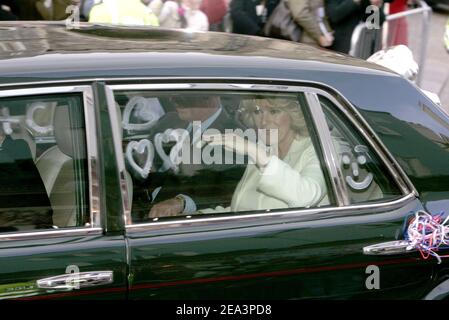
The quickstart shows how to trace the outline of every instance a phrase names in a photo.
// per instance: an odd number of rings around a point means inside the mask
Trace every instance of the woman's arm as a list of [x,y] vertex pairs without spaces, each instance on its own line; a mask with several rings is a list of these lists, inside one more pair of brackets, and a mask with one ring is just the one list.
[[254,143],[246,140],[242,137],[235,134],[216,134],[212,135],[204,135],[202,140],[211,146],[218,145],[222,146],[226,149],[241,154],[246,154],[256,164],[260,171],[260,179],[257,189],[267,195],[285,202],[290,207],[305,207],[317,205],[323,198],[326,194],[326,186],[320,163],[318,157],[312,144],[299,151],[302,153],[300,157],[298,165],[300,169],[293,168],[276,156],[268,157],[266,148],[263,145]]
[[284,202],[290,207],[305,207],[316,206],[323,198],[326,194],[326,185],[319,160],[312,145],[310,145],[302,154],[300,160],[304,164],[300,172],[299,172],[277,157],[273,156],[261,174],[261,178],[259,182],[258,190],[266,194]]

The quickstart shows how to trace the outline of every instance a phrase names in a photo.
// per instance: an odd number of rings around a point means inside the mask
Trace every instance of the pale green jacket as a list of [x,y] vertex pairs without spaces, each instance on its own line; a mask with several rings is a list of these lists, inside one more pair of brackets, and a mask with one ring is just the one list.
[[329,204],[325,180],[323,174],[319,159],[310,138],[302,137],[294,140],[286,156],[281,160],[276,156],[272,156],[268,164],[262,172],[255,164],[248,165],[243,176],[238,185],[233,195],[231,206],[226,208],[220,207],[213,209],[200,210],[201,213],[206,213],[246,211],[287,208],[296,208],[315,207],[319,205],[325,205]]

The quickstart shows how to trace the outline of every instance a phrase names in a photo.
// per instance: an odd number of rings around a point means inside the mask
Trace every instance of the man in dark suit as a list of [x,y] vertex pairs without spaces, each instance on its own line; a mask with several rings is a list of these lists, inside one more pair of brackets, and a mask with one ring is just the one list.
[[[326,13],[329,21],[334,32],[334,41],[330,49],[347,54],[350,51],[352,34],[356,27],[361,22],[366,22],[368,17],[370,16],[370,13],[366,13],[366,9],[371,5],[379,7],[379,27],[380,29],[385,20],[385,15],[383,11],[383,2],[390,2],[393,0],[325,0]],[[380,30],[369,30],[375,32]]]
[[[233,32],[238,34],[259,35],[263,35],[263,28],[265,23],[278,4],[280,0],[233,0],[230,4],[230,10],[233,23]],[[259,13],[258,7],[262,9]]]
[[[151,173],[136,189],[144,190],[146,194],[142,198],[142,194],[134,196],[133,203],[139,203],[144,206],[140,208],[133,207],[133,219],[142,219],[193,213],[198,209],[221,205],[229,205],[233,192],[245,169],[245,165],[231,164],[225,164],[225,157],[234,159],[234,154],[224,151],[216,157],[214,153],[217,149],[209,150],[212,157],[217,160],[209,164],[205,163],[203,156],[205,152],[204,146],[200,144],[202,134],[211,130],[222,133],[226,130],[244,129],[242,125],[232,118],[221,104],[219,96],[202,95],[191,96],[181,95],[170,100],[177,112],[168,112],[150,132],[149,137],[155,146],[159,143],[156,138],[158,134],[163,134],[168,129],[185,129],[186,139],[182,141],[188,146],[183,151],[182,157],[176,167],[168,165],[166,160],[175,143],[166,143],[164,150],[165,155],[156,153]],[[150,214],[147,209],[151,206]]]

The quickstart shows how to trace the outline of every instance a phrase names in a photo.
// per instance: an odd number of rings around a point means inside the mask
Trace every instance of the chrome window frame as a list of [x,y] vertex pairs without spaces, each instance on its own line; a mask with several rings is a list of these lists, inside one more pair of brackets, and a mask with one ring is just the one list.
[[0,86],[0,98],[23,97],[37,95],[66,94],[73,93],[81,93],[83,98],[84,119],[86,131],[86,139],[88,176],[89,204],[90,224],[83,227],[70,227],[62,229],[43,229],[40,231],[32,231],[28,230],[23,232],[4,233],[0,234],[0,241],[13,240],[25,240],[37,238],[45,238],[52,237],[97,235],[102,233],[101,222],[101,216],[99,196],[100,188],[98,176],[98,150],[97,146],[95,117],[93,89],[91,85],[81,84],[83,85],[47,86],[39,85],[39,87],[10,89],[3,90],[3,86]]
[[334,188],[334,192],[336,196],[338,207],[350,205],[349,195],[340,166],[331,165],[331,163],[337,163],[338,156],[332,142],[331,135],[321,106],[317,94],[310,92],[306,92],[305,94],[314,123],[318,133],[319,139],[325,160]]
[[[355,216],[361,212],[368,210],[378,211],[382,213],[386,210],[393,210],[406,205],[410,203],[416,199],[415,195],[411,193],[404,197],[386,202],[371,204],[336,207],[317,208],[307,209],[290,209],[279,212],[270,212],[270,210],[260,211],[253,213],[248,213],[238,214],[234,216],[224,216],[207,218],[203,217],[197,219],[193,216],[183,216],[184,220],[169,221],[144,223],[125,226],[127,234],[156,231],[169,231],[181,228],[209,226],[213,226],[219,223],[223,223],[232,222],[238,220],[242,225],[246,222],[254,222],[266,218],[269,224],[273,224],[281,220],[286,223],[286,219],[291,218],[293,223],[298,218],[316,217],[319,214],[323,216],[330,216],[338,218],[347,217],[351,215]],[[350,215],[346,214],[351,211]]]
[[123,134],[118,134],[123,130],[118,120],[113,90],[108,86],[104,85],[106,97],[108,110],[110,116],[113,139],[114,149],[116,156],[116,164],[119,171],[120,190],[122,201],[122,211],[124,214],[123,218],[125,227],[128,224],[132,224],[131,215],[131,204],[129,201],[129,192],[127,186],[126,176],[125,169],[126,171],[124,156],[122,146],[122,141]]
[[[183,220],[160,222],[151,222],[132,225],[130,203],[125,210],[126,232],[137,232],[155,230],[190,225],[201,225],[205,223],[241,219],[252,219],[258,217],[267,217],[293,215],[309,215],[324,212],[358,211],[368,209],[379,209],[400,205],[417,197],[418,193],[408,177],[388,150],[356,109],[340,92],[329,86],[321,83],[286,79],[242,78],[212,78],[143,78],[112,79],[106,80],[107,86],[112,94],[116,91],[138,91],[142,90],[151,91],[176,90],[212,90],[282,92],[297,93],[304,93],[306,97],[315,124],[319,130],[319,139],[325,158],[326,167],[331,177],[332,186],[337,199],[337,207],[290,210],[270,213],[270,210],[239,214],[235,216],[217,217],[195,219],[195,216],[183,216]],[[349,194],[345,192],[346,186],[341,169],[335,162],[329,162],[337,156],[332,143],[329,130],[326,124],[324,114],[317,95],[322,95],[329,99],[345,115],[364,138],[390,172],[391,178],[395,180],[403,194],[402,198],[371,204],[349,204]],[[148,80],[152,83],[120,84],[110,83],[114,81],[126,82],[131,80],[136,81]],[[341,105],[328,91],[337,95],[346,105]],[[280,83],[278,84],[260,84],[259,81]],[[123,158],[123,150],[116,150]],[[126,186],[125,181],[121,181],[121,186]],[[195,81],[207,80],[209,82],[195,82]],[[122,197],[125,197],[126,192],[122,192]],[[167,81],[178,81],[173,84]],[[231,82],[219,82],[225,80]],[[122,199],[124,205],[126,200]]]

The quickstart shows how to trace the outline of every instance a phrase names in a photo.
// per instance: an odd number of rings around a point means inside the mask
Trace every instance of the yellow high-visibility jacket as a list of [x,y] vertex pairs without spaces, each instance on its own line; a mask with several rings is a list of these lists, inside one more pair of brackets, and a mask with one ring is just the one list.
[[105,23],[123,25],[157,26],[159,26],[159,21],[155,14],[152,13],[150,9],[145,6],[140,0],[104,0],[101,4],[95,5],[92,9],[89,15],[89,22],[98,23]]

